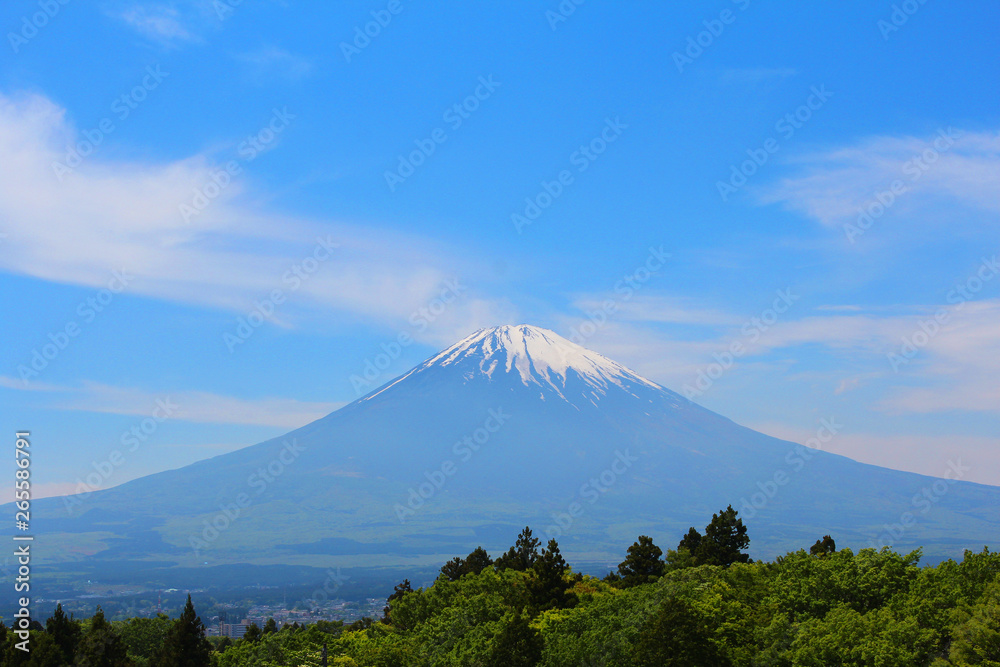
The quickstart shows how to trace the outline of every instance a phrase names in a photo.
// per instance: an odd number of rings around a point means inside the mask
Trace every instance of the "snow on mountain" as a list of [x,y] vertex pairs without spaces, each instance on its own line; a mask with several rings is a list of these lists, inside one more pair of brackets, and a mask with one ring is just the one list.
[[542,396],[553,393],[567,402],[576,405],[575,397],[580,396],[593,405],[614,386],[638,397],[632,388],[639,386],[658,391],[666,390],[617,362],[585,348],[547,329],[521,324],[481,329],[440,352],[384,388],[361,400],[371,400],[396,385],[409,379],[445,370],[450,374],[461,373],[467,382],[478,378],[500,383],[516,378],[525,386],[536,386],[543,390]]

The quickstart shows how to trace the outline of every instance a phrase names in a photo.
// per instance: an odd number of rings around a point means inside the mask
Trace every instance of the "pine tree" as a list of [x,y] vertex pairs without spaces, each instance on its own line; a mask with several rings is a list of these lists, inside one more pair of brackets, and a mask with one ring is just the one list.
[[494,566],[497,571],[508,569],[520,571],[526,571],[531,568],[538,557],[538,548],[540,540],[532,537],[532,531],[527,525],[519,535],[514,545],[503,555],[495,561]]
[[737,518],[738,512],[729,505],[727,509],[713,515],[712,520],[706,528],[705,533],[694,553],[699,564],[708,564],[726,567],[734,563],[750,563],[749,555],[741,552],[748,548],[750,540],[747,534],[747,530],[741,519]]
[[478,547],[464,559],[457,557],[447,562],[441,569],[441,574],[451,581],[456,581],[466,574],[472,573],[477,574],[494,563],[488,554],[482,547]]
[[278,630],[275,620],[273,618],[269,618],[266,622],[262,631],[264,635],[276,633]]
[[387,599],[387,603],[383,610],[383,617],[382,621],[385,623],[391,623],[391,608],[393,601],[402,598],[404,595],[413,591],[412,587],[408,579],[404,579],[402,583],[398,584],[394,587],[394,591]]
[[479,546],[469,554],[465,561],[465,566],[468,573],[479,574],[485,569],[493,564],[493,560],[485,549]]
[[80,641],[75,656],[76,664],[88,667],[127,667],[133,663],[127,656],[127,648],[119,635],[106,620],[102,608],[98,606],[89,628]]
[[466,561],[459,557],[456,557],[446,563],[442,567],[440,572],[450,581],[458,581],[465,572],[466,570]]
[[694,527],[690,527],[688,532],[678,545],[678,551],[685,549],[692,554],[696,553],[702,541],[702,535]]
[[174,623],[169,630],[165,639],[159,663],[160,667],[206,667],[210,665],[212,648],[205,635],[205,628],[195,610],[189,593],[183,613]]
[[834,539],[829,535],[825,535],[821,540],[817,540],[815,544],[810,549],[810,554],[815,555],[822,556],[834,553],[836,552],[836,545]]
[[82,635],[82,631],[79,625],[71,617],[67,617],[59,602],[52,616],[46,622],[46,633],[52,637],[60,650],[65,664],[72,664]]
[[749,556],[741,552],[748,548],[750,540],[742,520],[737,518],[737,512],[730,504],[726,509],[714,515],[703,536],[692,526],[680,542],[676,552],[671,552],[669,560],[672,568],[684,565],[712,565],[727,566],[733,563],[751,563]]
[[243,635],[241,639],[246,642],[253,643],[259,642],[263,636],[263,634],[259,626],[254,623],[250,623]]
[[529,589],[532,599],[532,606],[535,611],[539,612],[554,608],[562,608],[566,606],[567,599],[564,575],[567,569],[567,563],[561,555],[556,539],[550,539],[547,546],[536,560],[532,568],[533,577],[529,582]]
[[628,548],[626,558],[618,567],[617,577],[613,580],[622,588],[627,588],[654,581],[664,574],[664,562],[662,558],[662,550],[654,544],[650,537],[641,534],[635,543]]

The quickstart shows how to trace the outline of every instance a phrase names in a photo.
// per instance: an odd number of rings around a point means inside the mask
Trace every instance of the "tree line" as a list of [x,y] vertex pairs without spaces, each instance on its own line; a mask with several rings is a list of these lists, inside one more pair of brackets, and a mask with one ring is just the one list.
[[554,539],[543,545],[526,526],[508,550],[494,559],[481,547],[445,563],[433,585],[414,590],[408,579],[395,586],[379,619],[278,626],[271,618],[262,629],[252,625],[243,639],[208,638],[189,597],[181,617],[106,622],[100,608],[91,620],[68,619],[59,605],[44,626],[34,621],[29,655],[14,649],[14,636],[0,623],[0,663],[14,665],[113,667],[296,667],[330,665],[345,667],[428,667],[442,665],[489,667],[671,667],[842,666],[889,667],[1000,666],[1000,553],[966,551],[962,561],[948,560],[934,567],[920,567],[920,550],[901,555],[889,549],[838,550],[833,537],[825,535],[810,546],[766,562],[748,558],[749,535],[732,506],[714,514],[702,532],[692,527],[673,549],[663,550],[644,534],[626,549],[622,562],[602,579],[573,572]]

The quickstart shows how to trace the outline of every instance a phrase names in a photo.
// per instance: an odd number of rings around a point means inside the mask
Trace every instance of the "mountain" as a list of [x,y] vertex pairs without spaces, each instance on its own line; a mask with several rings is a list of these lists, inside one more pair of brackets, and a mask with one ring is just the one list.
[[[712,513],[732,503],[748,525],[753,557],[764,558],[809,545],[826,533],[854,549],[889,543],[902,550],[922,546],[931,561],[961,555],[962,549],[996,545],[1000,531],[1000,487],[948,481],[873,466],[760,434],[708,410],[605,357],[541,328],[522,325],[479,330],[384,386],[325,417],[281,437],[175,470],[159,473],[93,494],[35,501],[33,521],[39,536],[35,566],[67,580],[78,577],[169,582],[174,571],[188,573],[224,566],[286,568],[384,568],[431,567],[482,544],[494,554],[510,545],[520,528],[530,524],[540,537],[555,536],[571,564],[595,570],[618,562],[638,534],[649,534],[664,548],[674,547],[689,526],[704,527]],[[817,444],[835,436],[841,426],[829,420],[819,429]]]

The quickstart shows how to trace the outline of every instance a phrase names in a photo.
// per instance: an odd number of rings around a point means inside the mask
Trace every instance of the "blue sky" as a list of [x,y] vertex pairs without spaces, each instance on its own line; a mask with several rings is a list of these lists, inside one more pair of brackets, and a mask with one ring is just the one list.
[[[5,3],[0,19],[0,305],[6,321],[0,341],[0,421],[4,432],[33,431],[37,490],[44,494],[72,491],[89,475],[103,487],[249,445],[320,417],[482,326],[525,322],[554,329],[745,425],[803,443],[830,417],[843,426],[826,449],[881,465],[939,476],[960,459],[970,480],[1000,485],[1000,233],[1000,103],[996,3],[842,2],[833,8],[727,0],[676,7],[669,3],[355,3],[241,2],[36,2]],[[360,383],[368,362],[385,365]]]

